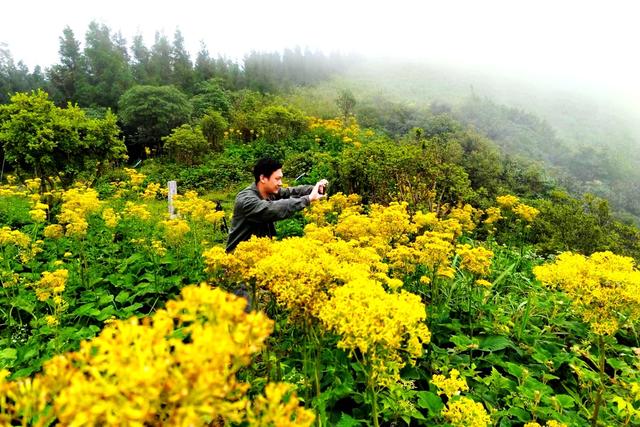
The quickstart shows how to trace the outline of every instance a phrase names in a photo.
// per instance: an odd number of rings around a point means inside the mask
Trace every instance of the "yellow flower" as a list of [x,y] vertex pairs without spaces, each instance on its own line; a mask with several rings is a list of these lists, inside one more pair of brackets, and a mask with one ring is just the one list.
[[124,168],[125,173],[128,175],[130,184],[132,188],[136,188],[140,186],[144,181],[146,179],[146,175],[139,173],[134,169],[128,168]]
[[450,400],[447,404],[447,406],[442,412],[442,414],[453,427],[485,427],[491,425],[491,420],[489,416],[481,403],[472,400],[466,397],[459,397],[454,400]]
[[461,259],[460,268],[481,276],[485,276],[488,275],[491,262],[494,253],[490,250],[482,247],[473,248],[467,244],[457,246],[456,251]]
[[151,200],[155,199],[157,194],[160,192],[161,184],[157,183],[149,183],[141,196],[144,199]]
[[62,226],[58,224],[50,224],[44,228],[44,232],[43,233],[46,238],[56,239],[62,237],[64,233],[64,230]]
[[46,301],[52,295],[60,295],[65,289],[66,282],[68,278],[68,270],[64,269],[60,269],[52,272],[47,271],[43,272],[40,280],[35,284],[34,283],[37,298],[41,301]]
[[107,227],[111,228],[115,228],[117,225],[120,219],[120,215],[115,213],[113,209],[111,208],[105,208],[102,214],[103,221],[104,220]]
[[536,278],[548,286],[553,288],[557,287],[568,295],[573,301],[573,306],[582,317],[584,321],[590,324],[593,332],[599,335],[613,335],[627,321],[632,322],[637,321],[640,316],[640,272],[635,266],[635,262],[632,258],[615,255],[607,250],[606,252],[597,252],[588,257],[578,254],[567,252],[560,254],[553,263],[534,267],[533,271]]
[[86,217],[100,208],[101,204],[98,198],[98,194],[94,189],[72,188],[62,194],[63,203],[61,207],[61,212],[58,216],[59,223],[66,225],[66,234],[69,236],[81,237],[85,235],[87,231],[88,225]]
[[475,281],[475,283],[476,285],[482,287],[490,288],[492,287],[492,283],[486,280],[482,279],[479,279]]
[[184,220],[180,218],[175,218],[162,221],[161,224],[163,226],[165,233],[165,239],[172,244],[176,244],[182,241],[184,237],[190,230],[189,224]]
[[264,395],[256,397],[248,409],[248,417],[249,425],[257,427],[280,426],[311,426],[316,416],[312,410],[301,408],[297,397],[290,384],[282,383],[269,383],[265,388]]
[[161,257],[165,255],[167,251],[162,242],[158,240],[152,240],[152,248],[155,253],[159,256]]
[[484,221],[485,224],[493,224],[503,218],[501,214],[501,212],[500,208],[495,207],[491,207],[486,210],[487,217]]
[[58,325],[59,321],[58,321],[57,317],[51,315],[47,315],[46,317],[45,315],[45,320],[48,326],[54,326]]
[[146,206],[129,201],[125,205],[124,215],[132,218],[136,218],[142,220],[147,220],[152,217]]
[[430,342],[430,333],[424,322],[426,318],[425,307],[419,296],[403,291],[391,294],[387,293],[379,282],[368,279],[358,279],[331,290],[331,298],[321,307],[319,316],[325,326],[341,336],[338,347],[352,351],[358,350],[374,370],[374,380],[383,385],[399,380],[399,371],[405,364],[401,355],[405,354],[411,362],[423,355],[423,344]]
[[264,396],[258,396],[252,403],[248,394],[250,384],[241,381],[237,376],[239,371],[250,364],[254,354],[262,350],[265,342],[273,327],[273,322],[260,312],[244,313],[245,299],[203,285],[183,287],[180,299],[167,302],[165,309],[159,310],[152,317],[143,319],[115,320],[108,322],[98,337],[80,344],[79,351],[56,356],[44,364],[42,373],[30,378],[9,382],[4,381],[9,372],[0,371],[0,393],[10,395],[11,399],[3,400],[2,416],[11,421],[23,421],[23,414],[27,413],[45,424],[78,425],[201,425],[204,420],[214,420],[226,425],[293,425],[310,426],[313,421],[313,412],[302,408],[290,385],[283,384],[266,384]]
[[533,207],[520,203],[513,207],[513,212],[518,216],[528,222],[533,222],[540,212],[539,210]]
[[510,195],[506,195],[504,196],[497,196],[496,200],[499,206],[506,209],[510,209],[514,207],[519,201],[518,197],[516,196]]
[[23,233],[17,230],[11,230],[11,228],[7,226],[3,226],[0,230],[0,246],[4,246],[10,244],[15,245],[21,248],[27,248],[31,243],[29,237]]
[[454,396],[459,395],[461,391],[468,391],[469,389],[465,378],[459,378],[459,371],[456,369],[452,369],[449,374],[451,377],[447,378],[443,375],[433,375],[431,382],[439,389],[439,394],[444,394],[451,399]]
[[47,217],[47,213],[45,210],[37,209],[32,209],[34,210],[29,210],[29,214],[31,218],[34,222],[43,222],[45,221]]

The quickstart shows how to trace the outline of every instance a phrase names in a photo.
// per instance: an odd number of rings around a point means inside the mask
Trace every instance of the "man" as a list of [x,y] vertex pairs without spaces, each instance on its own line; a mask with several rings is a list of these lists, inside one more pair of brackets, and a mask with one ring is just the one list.
[[325,178],[314,185],[304,185],[288,188],[282,188],[282,163],[269,158],[263,158],[256,163],[253,170],[255,182],[238,193],[235,201],[233,218],[226,248],[227,252],[232,252],[241,241],[249,240],[251,236],[266,237],[272,237],[276,235],[274,222],[290,217],[296,212],[302,210],[312,202],[324,197],[324,189],[328,182]]

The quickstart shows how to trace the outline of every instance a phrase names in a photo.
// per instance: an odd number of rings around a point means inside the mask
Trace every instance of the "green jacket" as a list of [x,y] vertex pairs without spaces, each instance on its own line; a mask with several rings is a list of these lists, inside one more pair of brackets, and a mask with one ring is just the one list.
[[310,199],[306,196],[313,191],[313,185],[304,185],[287,188],[280,188],[277,194],[272,195],[267,199],[262,199],[255,183],[238,192],[235,201],[233,217],[226,248],[227,252],[232,251],[242,241],[249,240],[251,236],[266,237],[274,237],[276,233],[274,223],[276,221],[291,217],[294,213],[303,209],[310,204]]

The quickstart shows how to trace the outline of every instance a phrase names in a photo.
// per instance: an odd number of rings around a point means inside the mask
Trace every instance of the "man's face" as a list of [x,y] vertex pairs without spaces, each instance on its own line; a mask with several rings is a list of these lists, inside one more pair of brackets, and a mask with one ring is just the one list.
[[282,178],[283,176],[282,169],[278,169],[272,173],[270,177],[266,177],[263,175],[261,175],[260,182],[262,183],[262,187],[267,194],[276,194],[282,185]]

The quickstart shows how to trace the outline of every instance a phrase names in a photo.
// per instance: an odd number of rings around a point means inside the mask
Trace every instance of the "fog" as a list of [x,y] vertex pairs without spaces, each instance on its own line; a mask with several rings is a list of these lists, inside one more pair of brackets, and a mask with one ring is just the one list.
[[633,1],[461,1],[385,1],[351,2],[332,0],[314,3],[286,0],[273,2],[255,1],[214,2],[180,1],[71,1],[55,2],[38,0],[29,2],[6,2],[2,8],[4,18],[0,31],[0,43],[5,43],[16,61],[22,60],[31,68],[38,64],[45,67],[57,62],[58,40],[66,24],[73,29],[77,39],[82,40],[90,20],[96,20],[121,33],[130,42],[134,35],[143,34],[147,45],[153,44],[155,31],[161,31],[171,37],[177,27],[182,33],[193,57],[204,41],[212,54],[240,60],[250,50],[271,51],[297,46],[325,52],[359,53],[379,58],[422,60],[507,76],[565,90],[585,91],[611,99],[640,115],[640,56],[636,53],[640,30],[637,20],[639,8]]

